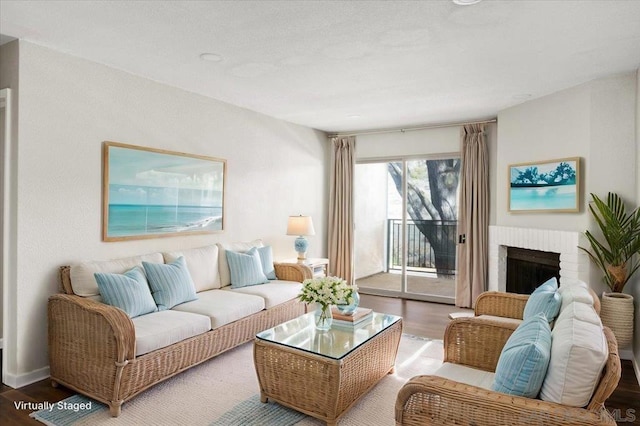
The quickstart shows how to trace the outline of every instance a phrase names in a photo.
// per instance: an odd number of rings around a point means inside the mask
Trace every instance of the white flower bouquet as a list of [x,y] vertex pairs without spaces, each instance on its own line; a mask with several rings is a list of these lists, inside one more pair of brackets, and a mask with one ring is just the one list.
[[349,304],[353,303],[353,292],[357,290],[355,286],[349,286],[343,278],[335,277],[322,277],[320,278],[307,279],[303,281],[303,287],[301,292],[298,297],[302,302],[319,304],[323,310],[332,305],[345,304]]
[[349,286],[346,281],[338,277],[323,277],[304,280],[302,290],[298,297],[302,302],[311,303],[315,303],[320,306],[316,310],[316,328],[322,330],[326,330],[331,327],[332,317],[330,305],[349,304],[353,303],[353,293],[356,289],[355,286]]

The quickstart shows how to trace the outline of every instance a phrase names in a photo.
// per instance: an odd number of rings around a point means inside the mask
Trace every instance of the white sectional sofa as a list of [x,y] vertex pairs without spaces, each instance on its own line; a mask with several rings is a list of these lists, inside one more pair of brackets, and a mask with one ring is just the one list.
[[[236,346],[253,339],[256,333],[307,312],[306,305],[297,300],[303,280],[313,275],[309,267],[299,264],[274,264],[270,257],[270,248],[256,240],[251,242],[220,244],[168,253],[155,253],[115,260],[91,262],[61,267],[62,294],[51,296],[48,303],[50,373],[53,385],[60,384],[109,405],[112,416],[118,416],[123,403],[153,385]],[[260,262],[260,271],[256,271],[257,258]],[[236,264],[229,269],[231,259]]]

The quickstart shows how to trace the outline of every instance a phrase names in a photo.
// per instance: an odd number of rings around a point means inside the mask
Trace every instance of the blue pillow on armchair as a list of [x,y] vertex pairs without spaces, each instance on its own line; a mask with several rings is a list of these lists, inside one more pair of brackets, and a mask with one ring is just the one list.
[[562,300],[561,296],[558,292],[558,286],[557,279],[553,277],[535,289],[528,299],[523,312],[523,319],[526,320],[541,313],[545,315],[549,322],[553,321],[559,313]]
[[524,320],[509,338],[503,348],[496,367],[492,390],[508,394],[532,398],[536,398],[539,393],[546,375],[551,355],[551,332],[547,318],[541,313]]

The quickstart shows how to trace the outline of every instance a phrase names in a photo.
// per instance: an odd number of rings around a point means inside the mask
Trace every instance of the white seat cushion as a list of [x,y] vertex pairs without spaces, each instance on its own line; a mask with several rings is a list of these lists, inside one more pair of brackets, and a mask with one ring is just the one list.
[[95,272],[122,274],[136,266],[142,267],[142,261],[153,263],[164,263],[162,254],[158,252],[145,255],[105,261],[88,262],[77,265],[71,266],[70,271],[71,286],[75,294],[79,296],[94,296],[99,295],[99,291],[97,283],[94,277]]
[[170,263],[175,261],[181,256],[185,257],[186,264],[195,286],[196,292],[208,290],[216,288],[220,288],[220,279],[218,269],[219,248],[215,245],[196,248],[173,252],[163,253],[165,263]]
[[265,301],[266,310],[272,307],[296,298],[300,293],[302,288],[302,284],[298,282],[280,280],[276,280],[269,283],[233,289],[230,287],[225,287],[224,290],[245,294],[249,294],[262,297]]
[[231,291],[227,291],[215,289],[198,293],[198,299],[193,301],[174,306],[172,310],[194,313],[204,315],[210,318],[210,322],[211,330],[261,311],[265,308],[265,302],[263,298],[255,295],[238,293]]
[[561,285],[558,291],[561,296],[562,300],[560,311],[561,312],[569,305],[573,302],[578,302],[593,306],[594,303],[592,294],[589,292],[588,288],[582,285],[577,283],[569,285]]
[[608,348],[605,336],[601,326],[588,321],[583,321],[578,318],[585,313],[578,309],[580,304],[575,302],[565,308],[569,313],[565,314],[561,321],[557,321],[552,332],[551,360],[540,393],[540,399],[574,407],[583,407],[588,404],[595,389],[608,356]]
[[490,390],[494,379],[494,373],[457,364],[446,362],[433,373],[434,375],[454,381],[471,385]]
[[210,330],[210,320],[207,316],[184,312],[179,312],[170,310],[167,310],[139,316],[132,319],[135,328],[136,344],[136,355],[138,356],[173,344],[183,340],[206,332]]

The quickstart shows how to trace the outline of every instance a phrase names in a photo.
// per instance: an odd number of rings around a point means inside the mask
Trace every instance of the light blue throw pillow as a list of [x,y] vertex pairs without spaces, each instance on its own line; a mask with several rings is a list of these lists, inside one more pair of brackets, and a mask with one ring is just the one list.
[[104,303],[117,307],[126,312],[128,316],[132,318],[149,313],[157,311],[157,308],[153,298],[146,277],[141,267],[137,266],[123,274],[103,273],[94,273],[100,294]]
[[176,305],[197,299],[195,287],[186,265],[184,257],[180,256],[173,262],[166,264],[143,262],[143,266],[147,276],[153,298],[160,311],[170,309]]
[[260,257],[262,268],[264,274],[268,280],[273,280],[277,279],[274,268],[272,250],[271,246],[266,246],[262,247],[256,247]]
[[540,391],[548,368],[551,354],[551,331],[547,318],[541,313],[522,322],[509,338],[502,351],[496,368],[492,390],[508,394],[532,398],[536,398]]
[[527,319],[542,313],[545,315],[549,322],[553,321],[559,313],[562,301],[561,295],[558,292],[558,284],[555,277],[553,277],[535,289],[528,299],[523,312],[523,319]]
[[266,283],[269,281],[264,273],[258,248],[254,247],[245,253],[227,251],[226,253],[230,271],[231,283],[231,288],[238,288]]

